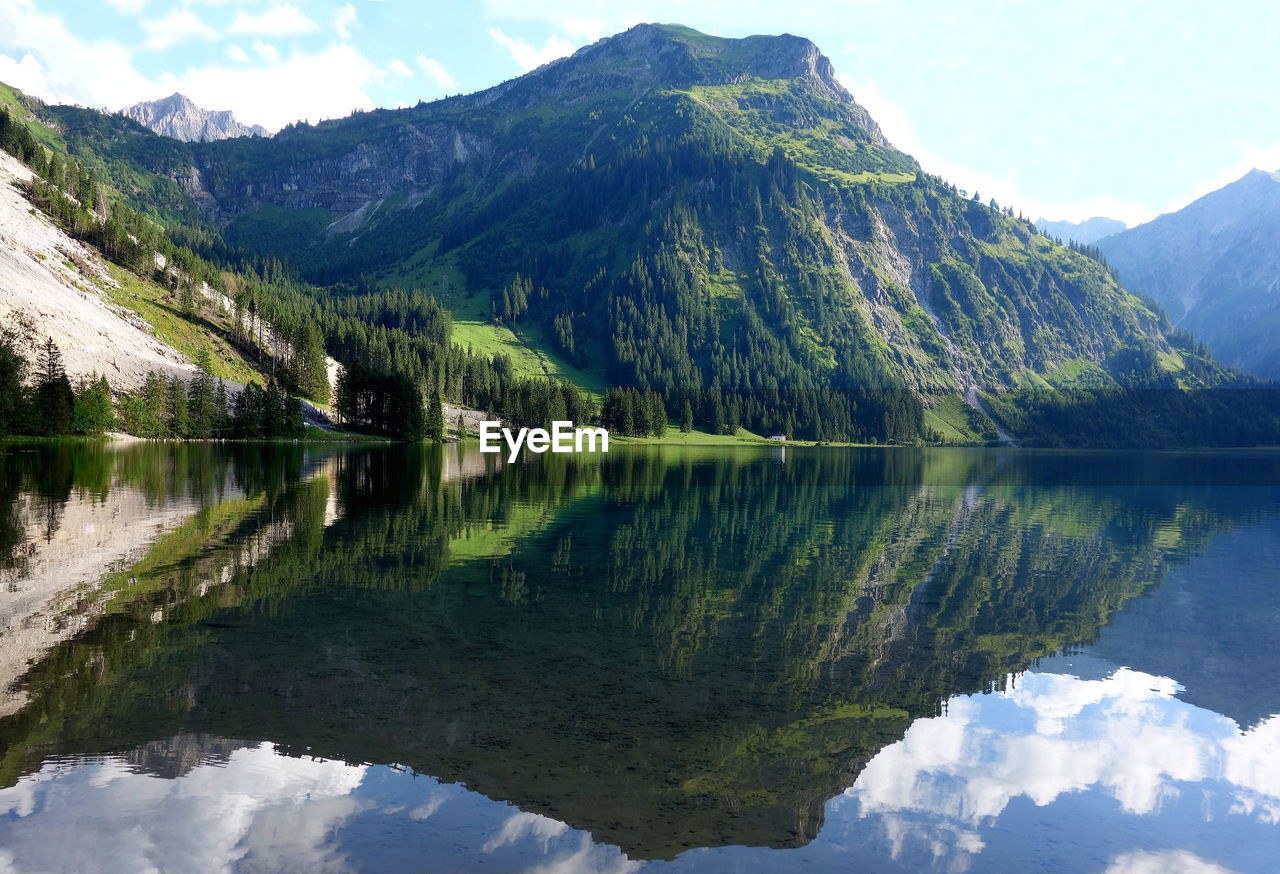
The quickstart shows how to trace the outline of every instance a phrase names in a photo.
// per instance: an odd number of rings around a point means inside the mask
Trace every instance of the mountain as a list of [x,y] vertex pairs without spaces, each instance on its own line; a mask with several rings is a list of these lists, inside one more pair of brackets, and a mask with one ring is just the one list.
[[200,107],[179,92],[162,99],[136,103],[121,110],[121,114],[138,122],[158,134],[189,142],[202,142],[237,137],[268,136],[266,129],[258,125],[245,125],[237,121],[231,111],[206,110]]
[[[1009,437],[1032,443],[1178,444],[1267,439],[1274,415],[1177,408],[1187,391],[1233,384],[1238,378],[1170,329],[1162,312],[1120,287],[1105,263],[1053,241],[1008,211],[970,200],[893,146],[811,41],[791,35],[722,39],[677,26],[642,24],[488,90],[404,109],[361,112],[339,120],[289,126],[273,137],[185,143],[155,135],[131,121],[75,107],[44,107],[51,138],[215,263],[266,264],[274,277],[297,271],[321,305],[364,320],[369,330],[326,327],[326,346],[337,358],[358,354],[440,386],[449,399],[533,421],[548,412],[528,389],[477,378],[473,362],[459,374],[424,345],[385,349],[377,331],[413,331],[409,310],[439,303],[451,314],[446,340],[489,360],[501,379],[563,377],[596,392],[619,386],[657,394],[670,419],[684,409],[697,427],[731,435],[738,427],[817,440],[974,442]],[[630,433],[632,402],[605,398],[610,425]]]
[[1082,244],[1090,244],[1104,237],[1124,231],[1127,227],[1126,223],[1115,219],[1096,216],[1079,222],[1065,221],[1051,221],[1041,217],[1036,222],[1036,226],[1047,235],[1065,241],[1072,241]]
[[1097,242],[1126,287],[1150,297],[1166,309],[1177,326],[1205,342],[1220,359],[1246,371],[1269,378],[1280,379],[1280,174],[1254,169],[1236,181],[1193,202],[1180,210]]

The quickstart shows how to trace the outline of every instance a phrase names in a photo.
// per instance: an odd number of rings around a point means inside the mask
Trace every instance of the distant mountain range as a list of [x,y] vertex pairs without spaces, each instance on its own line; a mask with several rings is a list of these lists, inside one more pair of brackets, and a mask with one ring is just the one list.
[[1204,341],[1220,360],[1260,376],[1280,379],[1280,174],[1253,170],[1235,182],[1205,196],[1178,211],[1097,242],[1127,288],[1150,297],[1167,310],[1177,327]]
[[267,136],[269,131],[258,125],[246,125],[238,122],[231,111],[204,109],[179,92],[158,100],[136,103],[122,110],[120,114],[132,119],[159,134],[188,142],[205,142],[237,137],[254,136]]
[[1083,244],[1090,244],[1106,236],[1124,231],[1127,227],[1127,223],[1111,218],[1096,216],[1079,222],[1063,221],[1052,221],[1042,218],[1036,221],[1037,227],[1049,236],[1068,242],[1072,241]]

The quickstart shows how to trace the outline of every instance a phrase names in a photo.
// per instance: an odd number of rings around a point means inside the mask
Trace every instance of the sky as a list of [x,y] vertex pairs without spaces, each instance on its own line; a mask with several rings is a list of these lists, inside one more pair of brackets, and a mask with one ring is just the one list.
[[806,3],[649,0],[476,0],[470,3],[417,0],[0,0],[0,80],[47,100],[111,109],[181,91],[208,109],[233,109],[239,119],[275,130],[294,120],[341,117],[358,108],[393,107],[484,89],[641,21],[677,22],[725,37],[787,32],[811,38],[832,61],[842,81],[897,146],[915,156],[928,171],[1034,217],[1078,220],[1100,214],[1135,223],[1179,207],[1252,169],[1280,170],[1280,50],[1280,3],[1116,0],[812,0]]

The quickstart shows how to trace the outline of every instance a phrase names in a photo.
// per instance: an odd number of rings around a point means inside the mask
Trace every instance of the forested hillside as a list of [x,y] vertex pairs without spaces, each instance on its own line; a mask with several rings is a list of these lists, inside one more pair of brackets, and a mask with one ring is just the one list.
[[[71,237],[88,243],[121,269],[110,283],[153,333],[191,339],[189,377],[156,370],[141,380],[111,385],[102,373],[67,374],[60,351],[37,324],[21,321],[0,327],[0,434],[95,434],[118,428],[143,437],[289,437],[301,434],[298,398],[332,406],[348,427],[406,439],[441,438],[445,429],[441,404],[445,395],[474,405],[505,410],[519,421],[540,422],[548,409],[561,418],[570,413],[585,421],[592,416],[586,397],[572,386],[517,378],[506,361],[471,354],[449,344],[449,317],[432,297],[393,291],[332,297],[300,281],[277,258],[243,259],[218,265],[173,240],[166,227],[184,228],[176,222],[163,223],[132,206],[94,171],[62,151],[54,131],[29,115],[27,102],[16,99],[0,109],[0,147],[35,173],[20,185],[28,200]],[[250,357],[231,359],[239,371],[209,357],[209,339],[220,335],[227,349]],[[330,387],[326,364],[326,344],[345,362],[336,387]],[[246,382],[227,394],[226,377]]]
[[[572,377],[581,388],[623,387],[710,432],[748,430],[814,439],[894,442],[995,440],[1002,428],[1027,443],[1200,445],[1275,442],[1277,410],[1267,391],[1220,392],[1254,386],[1173,329],[1158,310],[1121,288],[1108,267],[1086,250],[1061,246],[1011,210],[933,178],[891,145],[810,41],[791,36],[720,39],[675,26],[640,25],[487,91],[401,110],[379,110],[259,138],[188,144],[158,136],[127,119],[76,108],[35,106],[53,148],[64,148],[209,264],[259,277],[262,309],[319,326],[326,351],[353,367],[345,403],[359,423],[385,430],[416,394],[486,407],[519,422],[547,421],[578,394],[545,378],[547,372]],[[493,356],[505,344],[517,357]]]

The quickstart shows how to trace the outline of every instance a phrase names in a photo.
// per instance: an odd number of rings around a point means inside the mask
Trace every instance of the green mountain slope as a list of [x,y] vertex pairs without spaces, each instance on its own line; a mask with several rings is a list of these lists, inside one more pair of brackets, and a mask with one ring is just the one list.
[[[1104,265],[1052,241],[1007,210],[970,200],[892,147],[865,110],[838,83],[829,62],[809,40],[791,36],[721,39],[676,26],[642,25],[479,94],[286,129],[273,138],[186,144],[156,136],[125,119],[54,106],[47,113],[72,151],[92,154],[110,176],[218,258],[238,250],[284,258],[315,283],[349,289],[420,288],[442,300],[474,347],[525,346],[527,372],[565,375],[592,387],[615,385],[657,390],[671,413],[688,402],[700,427],[729,432],[738,427],[810,438],[888,441],[994,439],[990,410],[1013,435],[1030,442],[1165,443],[1259,442],[1267,439],[1274,413],[1225,418],[1214,403],[1183,411],[1181,392],[1233,384],[1237,378],[1169,328],[1163,315],[1120,287]],[[1126,393],[1136,388],[1172,391],[1176,402],[1126,418]],[[1220,423],[1265,423],[1244,436]],[[131,173],[160,181],[128,188]]]

